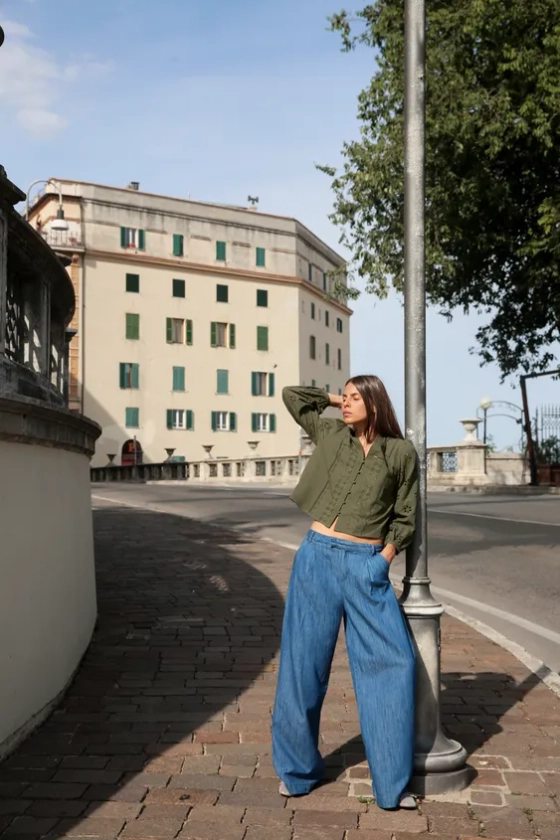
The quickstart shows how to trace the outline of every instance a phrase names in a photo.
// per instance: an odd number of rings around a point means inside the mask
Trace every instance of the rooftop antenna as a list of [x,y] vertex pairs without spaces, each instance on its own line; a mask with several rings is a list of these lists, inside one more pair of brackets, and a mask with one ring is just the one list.
[[248,202],[252,205],[253,209],[255,209],[259,202],[259,197],[254,197],[249,195],[247,198]]

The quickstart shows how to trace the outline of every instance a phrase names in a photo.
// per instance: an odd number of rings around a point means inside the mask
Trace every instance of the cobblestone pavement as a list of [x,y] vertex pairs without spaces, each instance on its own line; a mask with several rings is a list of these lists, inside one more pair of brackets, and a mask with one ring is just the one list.
[[74,682],[56,712],[0,766],[0,839],[29,840],[60,837],[138,840],[409,840],[414,838],[512,840],[560,840],[560,700],[511,655],[464,624],[445,616],[443,623],[442,699],[445,728],[468,748],[479,775],[470,789],[453,801],[423,801],[420,812],[381,812],[371,801],[343,638],[338,646],[323,715],[321,741],[329,772],[325,784],[308,796],[287,801],[279,796],[270,756],[269,721],[274,688],[280,625],[291,556],[285,549],[180,517],[107,505],[96,512],[99,618],[94,638]]

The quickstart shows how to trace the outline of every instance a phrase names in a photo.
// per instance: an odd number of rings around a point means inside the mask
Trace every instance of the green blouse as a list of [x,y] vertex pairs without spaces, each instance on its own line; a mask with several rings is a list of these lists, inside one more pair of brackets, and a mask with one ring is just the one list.
[[329,404],[327,393],[320,389],[303,387],[285,387],[283,391],[283,400],[290,414],[309,436],[316,446],[291,498],[304,512],[327,527],[331,526],[336,519],[336,531],[366,538],[381,539],[385,543],[393,543],[398,553],[412,541],[415,525],[418,483],[416,450],[410,441],[397,438],[376,437],[366,457],[360,443],[349,426],[339,419],[320,417]]

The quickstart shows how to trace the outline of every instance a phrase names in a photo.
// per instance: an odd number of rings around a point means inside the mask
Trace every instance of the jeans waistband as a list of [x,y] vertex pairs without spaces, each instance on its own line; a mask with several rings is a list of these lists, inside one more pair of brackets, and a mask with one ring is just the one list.
[[326,548],[335,548],[360,554],[373,555],[381,552],[383,548],[383,543],[361,543],[346,539],[322,534],[309,528],[303,541],[311,542],[315,542]]

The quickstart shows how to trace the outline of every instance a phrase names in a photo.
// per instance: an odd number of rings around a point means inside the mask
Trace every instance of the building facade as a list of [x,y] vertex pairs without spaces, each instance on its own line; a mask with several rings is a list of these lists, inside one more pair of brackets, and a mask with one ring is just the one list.
[[78,301],[73,326],[77,331],[70,347],[70,407],[96,420],[104,429],[92,464],[128,463],[135,458],[158,463],[168,458],[198,460],[205,451],[218,458],[239,458],[256,449],[262,456],[296,454],[300,446],[300,433],[281,403],[282,386],[297,383],[340,391],[349,375],[349,309],[328,295],[335,281],[344,278],[344,260],[295,219],[261,213],[252,208],[225,206],[144,193],[137,183],[123,189],[59,179],[68,231],[53,230],[50,225],[56,217],[60,195],[49,186],[30,208],[29,221],[40,230],[51,246],[71,257],[70,273]]

